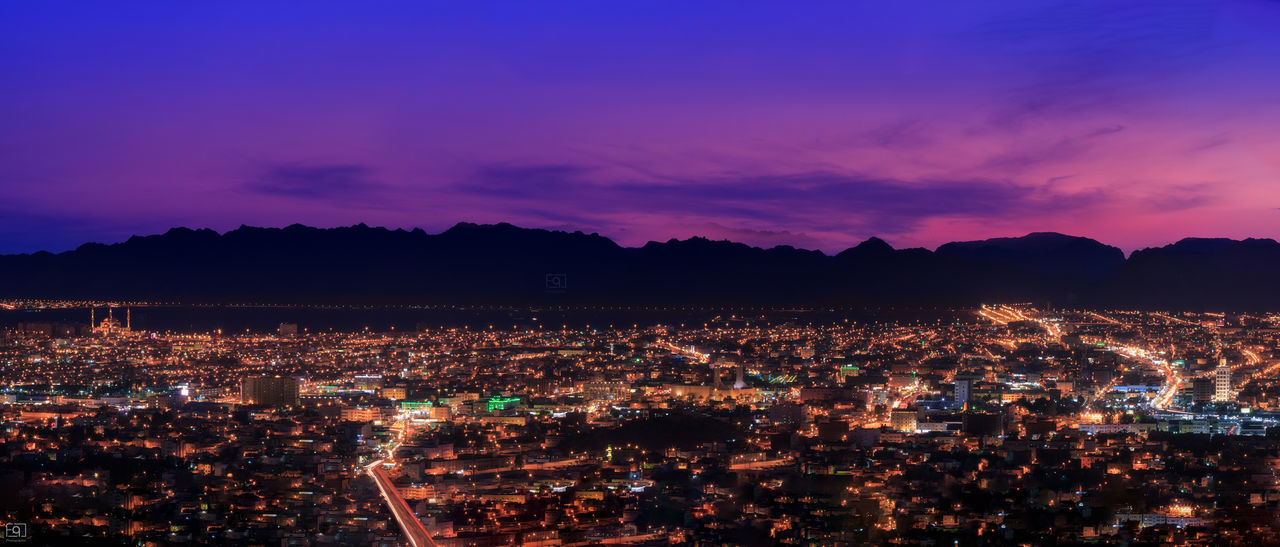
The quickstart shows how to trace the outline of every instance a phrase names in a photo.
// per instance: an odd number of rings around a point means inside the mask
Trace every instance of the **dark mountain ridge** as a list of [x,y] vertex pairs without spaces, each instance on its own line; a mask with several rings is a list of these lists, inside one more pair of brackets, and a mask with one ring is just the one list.
[[178,228],[109,245],[90,243],[71,251],[0,256],[0,297],[121,299],[207,303],[268,303],[586,305],[854,306],[885,305],[964,306],[995,302],[1048,302],[1062,306],[1090,305],[1182,309],[1244,310],[1280,308],[1280,243],[1267,239],[1186,239],[1170,245],[1138,251],[1126,259],[1121,250],[1087,238],[1048,233],[945,244],[937,249],[896,249],[875,237],[835,255],[785,246],[763,249],[739,243],[695,237],[627,248],[596,234],[520,228],[509,224],[483,225],[461,223],[441,233],[356,226],[326,229],[295,225],[280,229],[243,226],[223,234],[207,229]]

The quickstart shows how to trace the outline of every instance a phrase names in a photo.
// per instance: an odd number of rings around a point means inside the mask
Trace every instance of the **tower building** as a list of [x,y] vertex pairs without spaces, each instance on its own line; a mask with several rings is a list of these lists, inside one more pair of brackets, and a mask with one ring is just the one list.
[[1231,370],[1225,358],[1221,358],[1218,366],[1214,372],[1214,402],[1228,402],[1232,400]]
[[954,379],[954,403],[956,407],[963,408],[970,401],[973,385],[975,380],[975,376],[968,374],[957,374]]

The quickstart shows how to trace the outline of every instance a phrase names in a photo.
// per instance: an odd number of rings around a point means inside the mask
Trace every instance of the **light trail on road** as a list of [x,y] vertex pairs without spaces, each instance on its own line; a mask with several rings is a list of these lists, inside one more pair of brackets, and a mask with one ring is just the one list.
[[[1158,410],[1170,412],[1182,412],[1168,408],[1174,397],[1186,381],[1172,364],[1153,356],[1151,351],[1141,347],[1122,345],[1110,345],[1107,349],[1143,361],[1160,370],[1164,375],[1165,381],[1155,397],[1151,402],[1151,406]],[[984,306],[979,314],[999,324],[1006,324],[1013,321],[1034,321],[1046,328],[1052,337],[1059,338],[1062,333],[1060,326],[1041,317],[1031,316],[1019,310],[1006,306],[1001,306],[989,308]],[[1124,324],[1119,321],[1096,312],[1086,312],[1100,321],[1111,324]],[[1109,389],[1114,385],[1114,381],[1103,389]],[[1090,404],[1096,400],[1096,396],[1088,400]]]
[[396,490],[394,485],[382,467],[386,460],[378,460],[366,467],[366,471],[375,482],[392,512],[394,517],[411,545],[415,547],[432,547],[436,545],[432,539],[430,534],[407,503]]
[[[365,469],[367,473],[375,482],[398,524],[411,545],[415,547],[435,547],[431,534],[417,517],[408,504],[398,492],[383,468],[389,458],[382,458],[368,465]],[[406,416],[402,414],[390,428],[398,434],[396,440],[388,449],[388,455],[393,455],[398,444],[403,442],[411,426],[406,423]]]

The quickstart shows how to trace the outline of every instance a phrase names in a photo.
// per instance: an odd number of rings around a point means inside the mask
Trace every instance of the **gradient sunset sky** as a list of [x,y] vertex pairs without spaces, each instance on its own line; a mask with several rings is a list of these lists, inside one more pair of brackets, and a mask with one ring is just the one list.
[[1280,1],[1035,2],[1004,2],[269,2],[0,2],[0,252],[62,251],[87,241],[113,242],[178,226],[211,227],[356,224],[442,230],[461,220],[598,232],[626,245],[699,235],[767,246],[786,244],[835,252],[875,234],[899,248],[1047,230],[1087,236],[1130,250],[1192,236],[1279,237],[1280,227]]

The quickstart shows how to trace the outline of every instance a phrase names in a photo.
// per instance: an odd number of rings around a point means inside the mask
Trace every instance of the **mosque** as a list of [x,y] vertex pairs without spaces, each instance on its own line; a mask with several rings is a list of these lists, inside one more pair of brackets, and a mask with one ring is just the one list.
[[101,322],[96,322],[95,318],[96,308],[90,308],[90,324],[95,335],[106,336],[116,336],[126,334],[131,332],[131,308],[126,308],[126,317],[123,326],[118,320],[114,319],[114,307],[108,306],[108,317],[103,319]]

